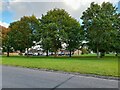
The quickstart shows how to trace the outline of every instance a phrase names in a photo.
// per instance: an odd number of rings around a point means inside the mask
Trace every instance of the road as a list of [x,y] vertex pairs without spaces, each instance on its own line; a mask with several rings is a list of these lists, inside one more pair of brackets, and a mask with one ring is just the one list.
[[96,78],[92,77],[80,76],[70,74],[66,74],[54,72],[43,71],[30,69],[26,68],[14,67],[6,66],[2,66],[2,87],[5,88],[55,88],[53,89],[58,88],[118,88],[118,81],[116,80],[111,80]]

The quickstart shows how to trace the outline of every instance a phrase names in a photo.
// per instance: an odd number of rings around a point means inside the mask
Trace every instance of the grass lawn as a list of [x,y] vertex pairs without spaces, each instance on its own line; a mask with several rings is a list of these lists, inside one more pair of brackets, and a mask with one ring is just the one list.
[[118,75],[118,64],[120,60],[118,60],[118,57],[110,56],[109,56],[102,58],[99,59],[93,56],[71,57],[73,58],[65,57],[55,57],[57,58],[51,57],[29,57],[17,56],[13,56],[9,57],[3,56],[2,59],[2,63],[3,65],[20,66],[30,68],[46,69],[53,70],[57,70],[69,72],[77,72],[83,74],[93,74],[97,75],[112,76],[116,77],[120,76],[120,72]]

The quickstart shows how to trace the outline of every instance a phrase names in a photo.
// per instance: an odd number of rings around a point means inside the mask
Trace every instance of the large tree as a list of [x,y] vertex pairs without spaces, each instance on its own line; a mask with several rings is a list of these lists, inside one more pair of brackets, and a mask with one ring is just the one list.
[[37,39],[36,37],[38,29],[39,29],[39,25],[40,23],[38,19],[33,15],[31,16],[25,16],[23,17],[18,21],[11,23],[9,27],[10,29],[10,33],[9,31],[8,38],[12,33],[12,38],[13,36],[12,41],[14,44],[11,46],[16,50],[20,50],[21,52],[25,51],[26,47],[28,52],[28,48],[29,48],[33,45],[33,41],[36,41]]
[[57,52],[57,51],[60,47],[61,49],[61,41],[60,36],[61,38],[60,33],[62,29],[63,31],[63,21],[67,18],[69,18],[69,14],[63,9],[55,9],[48,11],[46,15],[42,15],[41,21],[42,29],[41,27],[42,31],[42,40],[43,48],[46,49],[44,50],[48,52],[48,50],[53,50],[55,53],[55,57]]
[[71,55],[71,51],[78,47],[79,43],[78,43],[80,40],[78,36],[80,33],[80,26],[79,22],[78,22],[73,18],[63,9],[55,9],[48,11],[46,15],[42,15],[41,21],[42,36],[46,36],[41,38],[43,38],[43,40],[44,46],[43,44],[44,49],[48,50],[47,51],[51,49],[52,50],[55,52],[55,56],[57,51],[59,49],[61,49],[61,43],[64,42],[69,46],[67,48],[70,52],[70,57]]
[[118,14],[117,15],[116,9],[117,11],[116,7],[114,7],[111,3],[107,2],[106,3],[104,2],[100,5],[96,4],[93,2],[92,2],[89,8],[84,12],[83,13],[82,17],[80,18],[83,20],[83,24],[87,39],[87,41],[89,41],[88,45],[89,45],[90,48],[96,52],[97,52],[97,56],[100,57],[99,52],[101,52],[101,57],[102,55],[102,54],[110,50],[110,46],[115,44],[113,43],[115,39],[118,32],[116,28],[114,26],[116,22]]

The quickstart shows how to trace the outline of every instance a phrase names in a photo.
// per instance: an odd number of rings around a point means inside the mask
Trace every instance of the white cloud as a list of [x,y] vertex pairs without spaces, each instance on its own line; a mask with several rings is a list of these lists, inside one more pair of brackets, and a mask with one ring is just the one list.
[[79,19],[81,16],[83,11],[87,9],[87,6],[88,8],[91,2],[95,2],[100,4],[105,1],[105,2],[109,2],[108,1],[114,4],[118,2],[120,0],[10,0],[10,2],[6,4],[4,2],[3,5],[3,9],[7,9],[14,13],[15,14],[13,18],[15,19],[13,20],[17,20],[21,18],[22,16],[27,15],[31,15],[33,14],[38,17],[41,17],[41,15],[46,13],[49,10],[55,8],[62,8],[64,9],[74,17],[74,18]]
[[0,25],[5,27],[8,28],[9,24],[4,22],[1,22],[0,20]]

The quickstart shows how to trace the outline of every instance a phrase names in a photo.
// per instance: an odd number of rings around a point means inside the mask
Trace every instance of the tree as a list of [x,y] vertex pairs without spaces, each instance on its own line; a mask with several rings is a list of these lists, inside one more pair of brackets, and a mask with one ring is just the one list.
[[[78,42],[80,41],[79,36],[80,32],[79,34],[80,30],[80,26],[79,22],[78,22],[73,18],[63,9],[55,9],[48,11],[46,15],[42,15],[42,17],[40,21],[41,21],[42,29],[41,27],[42,31],[42,36],[43,36],[42,38],[44,39],[42,39],[44,43],[43,47],[46,47],[43,49],[49,50],[47,49],[51,50],[50,49],[54,51],[55,53],[55,57],[56,55],[56,53],[58,49],[61,49],[61,43],[64,42],[68,44],[68,47],[67,48],[70,52],[70,57],[71,55],[71,51],[72,51],[79,46]],[[49,44],[48,42],[49,40]],[[46,46],[47,44],[47,48]]]
[[0,38],[1,44],[0,44],[2,48],[2,52],[7,52],[7,56],[9,57],[9,53],[11,50],[11,45],[12,45],[10,37],[12,38],[11,35],[8,37],[8,33],[10,32],[10,29],[2,26],[0,26],[1,30],[1,34]]
[[115,22],[114,27],[115,28],[117,29],[116,36],[115,38],[114,36],[114,41],[112,43],[114,44],[111,44],[110,50],[116,52],[116,55],[117,57],[119,53],[120,55],[120,12],[117,16],[116,14],[116,21],[115,19],[116,24]]
[[86,34],[86,40],[90,42],[88,44],[90,48],[96,52],[97,52],[98,59],[100,57],[99,54],[100,51],[101,53],[101,57],[103,56],[105,52],[110,51],[110,46],[115,44],[111,42],[115,41],[116,33],[118,33],[116,27],[115,29],[114,24],[116,23],[117,17],[116,19],[117,14],[116,12],[117,10],[111,3],[107,2],[103,2],[102,5],[94,4],[96,3],[92,2],[89,8],[84,12],[83,13],[82,17],[81,18],[83,21],[84,30]]
[[29,48],[33,45],[33,41],[37,40],[36,36],[37,34],[37,32],[39,28],[39,24],[40,24],[37,18],[33,15],[32,16],[28,16],[30,17],[26,16],[22,17],[20,20],[15,22],[11,23],[9,27],[11,31],[9,32],[12,33],[13,37],[12,40],[14,43],[13,47],[14,47],[15,50],[20,50],[22,53],[27,47],[27,55],[28,53],[28,48]]
[[[48,11],[46,15],[42,15],[42,17],[40,21],[41,21],[42,28],[41,28],[42,30],[42,34],[43,38],[42,36],[43,41],[42,42],[44,43],[43,46],[46,51],[48,51],[48,48],[50,51],[50,49],[54,51],[55,53],[55,57],[57,52],[57,51],[60,47],[61,49],[61,38],[60,33],[63,28],[63,21],[68,18],[69,18],[69,14],[63,9],[54,9],[49,11]],[[48,40],[49,40],[49,44],[48,45]],[[48,46],[46,47],[47,44]],[[44,37],[45,36],[47,37]]]
[[72,54],[73,51],[74,53],[74,50],[79,48],[82,40],[83,40],[83,34],[82,36],[83,33],[81,29],[80,24],[81,23],[77,22],[78,21],[73,18],[69,18],[66,27],[65,25],[65,29],[63,33],[63,39],[64,41],[67,45],[66,49],[67,47],[67,51],[68,49],[70,53],[69,54],[70,58]]

